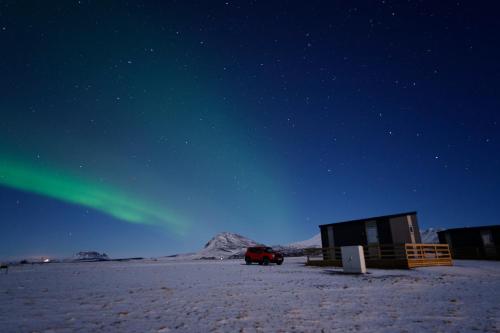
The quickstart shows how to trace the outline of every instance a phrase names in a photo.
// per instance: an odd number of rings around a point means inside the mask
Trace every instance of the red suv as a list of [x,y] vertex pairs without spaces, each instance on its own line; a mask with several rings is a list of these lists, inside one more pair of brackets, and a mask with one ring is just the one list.
[[267,265],[270,263],[276,263],[277,265],[281,265],[285,259],[281,253],[274,251],[271,247],[259,246],[257,247],[251,247],[247,248],[245,255],[245,261],[247,265],[249,265],[256,261],[260,265]]

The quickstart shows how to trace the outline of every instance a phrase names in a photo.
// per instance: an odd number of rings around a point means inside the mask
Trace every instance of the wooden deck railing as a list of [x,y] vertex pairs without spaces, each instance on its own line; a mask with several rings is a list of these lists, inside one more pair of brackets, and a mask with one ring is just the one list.
[[426,266],[439,266],[443,265],[450,266],[452,265],[452,259],[451,254],[449,248],[447,244],[405,244],[406,256],[408,263],[409,268],[415,267]]
[[[393,267],[410,268],[424,266],[447,265],[452,265],[452,259],[448,245],[444,244],[382,244],[380,245],[371,245],[363,246],[365,260],[368,267]],[[306,249],[307,263],[313,265],[325,265],[342,266],[341,251],[340,247],[327,248]]]

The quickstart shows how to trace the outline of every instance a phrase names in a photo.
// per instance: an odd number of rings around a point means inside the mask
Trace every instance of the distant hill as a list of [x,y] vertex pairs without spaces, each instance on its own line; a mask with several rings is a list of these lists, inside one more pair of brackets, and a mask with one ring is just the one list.
[[101,253],[94,251],[83,251],[76,253],[73,259],[73,261],[106,261],[110,259],[105,252],[101,254]]
[[306,240],[293,243],[287,245],[287,247],[295,248],[299,249],[310,248],[321,248],[322,246],[321,238],[321,234],[319,233],[317,234],[311,238]]
[[445,229],[441,228],[427,228],[429,229],[421,230],[421,233],[420,231],[422,243],[427,244],[434,244],[439,243],[438,235],[437,232]]

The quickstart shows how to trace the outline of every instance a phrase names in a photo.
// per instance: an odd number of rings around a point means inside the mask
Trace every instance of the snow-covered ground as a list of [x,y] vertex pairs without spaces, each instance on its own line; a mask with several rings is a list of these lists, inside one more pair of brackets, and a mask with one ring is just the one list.
[[320,332],[343,332],[350,331],[375,332],[500,332],[500,262],[472,261],[456,261],[454,267],[433,267],[410,270],[369,270],[371,274],[360,276],[342,274],[337,269],[304,267],[304,258],[286,258],[283,266],[245,266],[242,260],[208,261],[183,261],[170,259],[123,262],[67,263],[12,267],[7,274],[0,273],[0,331],[5,332],[71,332],[75,331],[136,332]]

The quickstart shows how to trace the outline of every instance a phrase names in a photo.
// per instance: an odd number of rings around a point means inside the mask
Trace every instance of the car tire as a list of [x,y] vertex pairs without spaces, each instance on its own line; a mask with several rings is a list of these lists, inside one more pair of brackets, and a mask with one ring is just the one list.
[[277,265],[282,265],[283,261],[279,261],[278,260]]
[[263,259],[263,265],[266,265],[266,267],[269,263],[269,258],[265,257]]
[[250,258],[248,257],[246,257],[245,260],[246,264],[248,265],[252,264],[252,262]]
[[259,265],[263,265],[263,261],[259,261],[258,263]]

